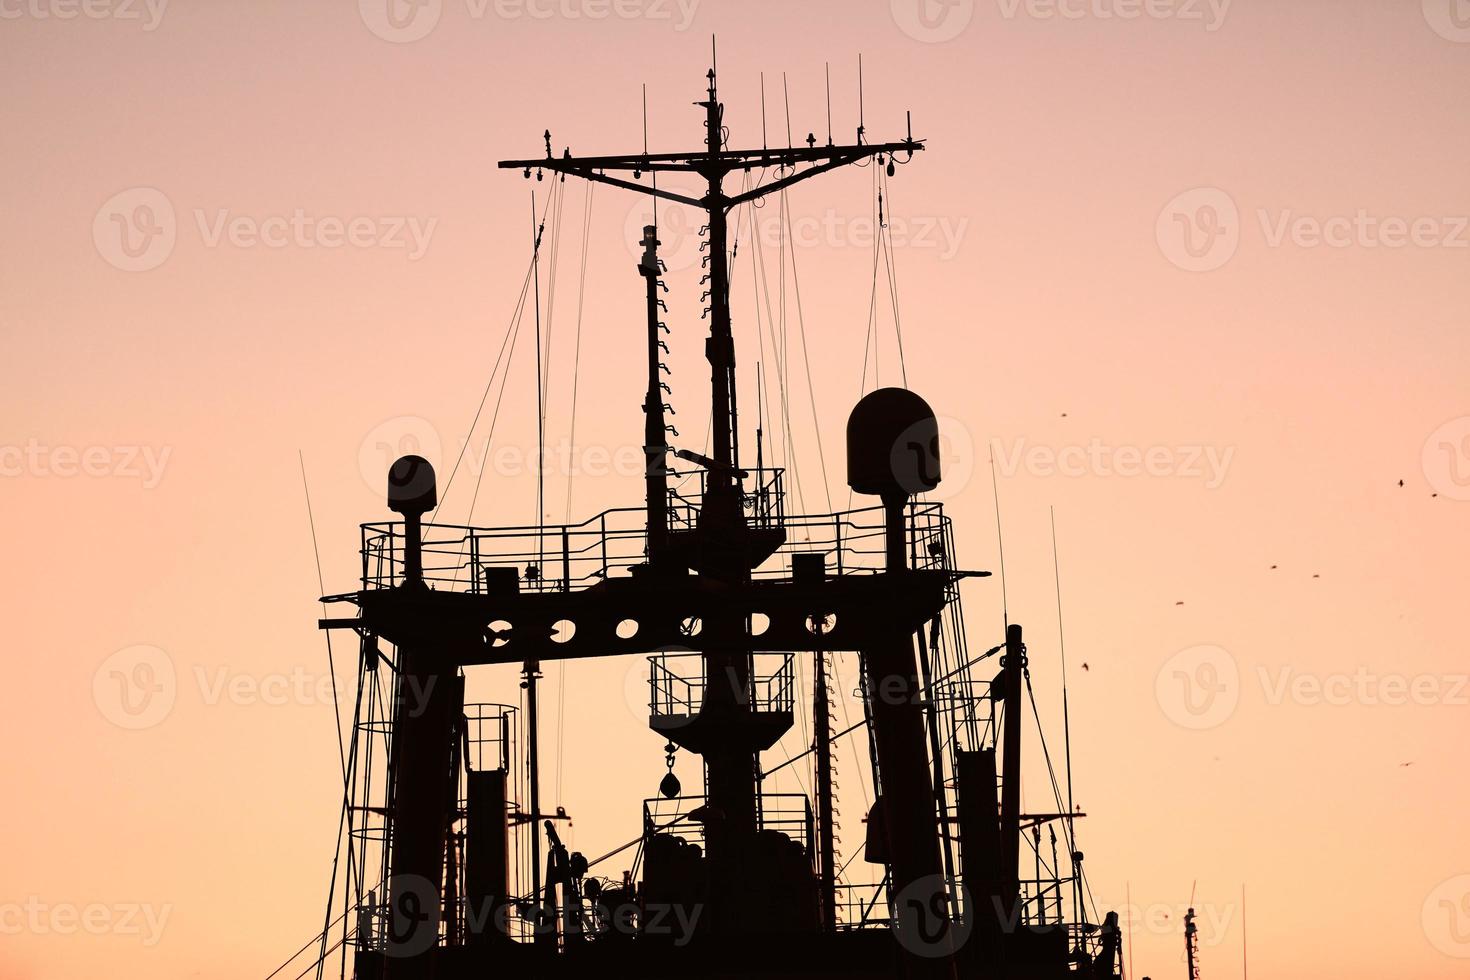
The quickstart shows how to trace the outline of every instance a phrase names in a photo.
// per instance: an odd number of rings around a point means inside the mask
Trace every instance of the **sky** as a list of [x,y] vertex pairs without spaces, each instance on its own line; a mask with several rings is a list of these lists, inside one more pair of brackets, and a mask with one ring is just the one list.
[[[889,252],[875,269],[876,171],[852,169],[803,184],[759,212],[743,211],[732,289],[743,407],[755,405],[755,363],[791,418],[766,436],[807,512],[846,507],[841,438],[848,409],[873,385],[907,384],[942,417],[946,478],[937,495],[956,524],[961,565],[999,573],[963,586],[972,649],[991,647],[1009,620],[1025,624],[1043,721],[1059,738],[1061,635],[1065,637],[1078,830],[1097,907],[1125,913],[1130,976],[1182,976],[1182,912],[1194,896],[1206,977],[1279,977],[1450,979],[1470,974],[1470,793],[1462,773],[1470,704],[1464,618],[1470,514],[1470,192],[1464,94],[1470,81],[1470,6],[1462,0],[814,0],[440,0],[307,4],[268,0],[0,0],[0,212],[0,500],[9,654],[1,698],[0,811],[0,977],[262,977],[319,929],[342,794],[332,689],[353,683],[356,651],[317,632],[318,596],[355,587],[359,523],[385,520],[384,471],[398,452],[423,451],[446,476],[465,450],[441,519],[516,526],[536,520],[535,340],[520,333],[478,425],[470,427],[522,295],[534,222],[556,187],[494,166],[553,145],[585,154],[642,149],[658,152],[696,147],[712,34],[732,145],[826,136],[845,141],[862,121],[870,140],[921,137],[927,148],[883,184]],[[540,262],[549,522],[639,501],[641,283],[633,263],[647,204],[614,188],[566,184]],[[639,657],[548,668],[549,796],[573,815],[569,844],[599,854],[627,841],[664,771],[661,739],[647,730]],[[663,208],[672,401],[687,444],[707,426],[696,221]],[[472,698],[515,700],[516,675],[496,667],[471,674]],[[1033,757],[1022,792],[1040,808],[1049,796]],[[860,840],[861,799],[846,797],[848,848]]]

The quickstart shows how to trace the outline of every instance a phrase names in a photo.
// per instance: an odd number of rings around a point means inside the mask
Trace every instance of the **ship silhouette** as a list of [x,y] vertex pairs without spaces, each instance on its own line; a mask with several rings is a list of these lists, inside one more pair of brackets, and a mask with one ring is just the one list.
[[[928,495],[943,483],[938,422],[927,401],[903,387],[871,390],[851,409],[845,448],[848,486],[870,503],[835,513],[791,513],[782,469],[742,455],[729,289],[732,210],[842,166],[872,164],[891,175],[926,147],[910,133],[898,142],[823,144],[731,149],[712,67],[701,98],[703,146],[691,152],[580,157],[554,151],[548,131],[543,156],[500,163],[526,177],[578,178],[682,204],[704,214],[700,251],[707,306],[698,324],[710,370],[710,434],[703,452],[679,446],[665,400],[664,337],[690,333],[690,324],[666,324],[658,224],[643,227],[634,273],[643,279],[647,387],[642,409],[645,500],[568,525],[474,528],[433,522],[440,494],[433,461],[407,454],[383,475],[390,521],[362,525],[360,580],[353,591],[323,597],[334,613],[320,627],[354,635],[360,650],[337,873],[324,929],[273,976],[324,975],[330,961],[355,978],[628,977],[963,977],[1038,980],[1121,976],[1119,918],[1090,907],[1069,788],[1051,813],[1022,812],[1023,721],[1034,708],[1023,627],[1009,622],[993,647],[971,653],[961,603],[962,586],[990,573],[959,566],[951,520]],[[567,814],[543,800],[538,685],[547,662],[646,656],[649,726],[667,754],[669,775],[604,855],[571,852],[559,835]],[[846,737],[867,743],[872,784],[864,841],[839,864],[833,746]],[[768,753],[799,718],[811,721],[812,796],[766,792]],[[465,674],[487,665],[515,665],[522,686],[507,705],[465,704]],[[863,719],[836,732],[832,671],[839,661],[856,664]],[[704,786],[689,794],[672,772],[676,751],[700,757]],[[701,196],[658,188],[660,174],[697,181]],[[764,178],[734,190],[732,177],[755,170]]]

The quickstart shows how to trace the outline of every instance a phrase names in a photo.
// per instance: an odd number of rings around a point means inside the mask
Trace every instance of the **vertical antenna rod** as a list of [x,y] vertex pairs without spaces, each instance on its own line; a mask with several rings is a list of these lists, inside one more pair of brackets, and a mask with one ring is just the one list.
[[660,268],[656,225],[644,226],[642,242],[644,249],[639,271],[646,281],[647,349],[647,389],[643,408],[645,415],[644,453],[645,457],[648,559],[653,566],[662,565],[667,553],[669,529],[668,525],[667,434],[660,353],[661,346],[658,291]]

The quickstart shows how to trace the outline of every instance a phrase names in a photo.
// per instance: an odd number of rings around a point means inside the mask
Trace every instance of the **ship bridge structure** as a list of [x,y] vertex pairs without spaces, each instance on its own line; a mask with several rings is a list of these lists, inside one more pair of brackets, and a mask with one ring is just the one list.
[[[333,951],[357,978],[454,978],[591,976],[1108,977],[1120,975],[1117,916],[1089,922],[1071,801],[1054,813],[1023,813],[1019,789],[1030,680],[1022,627],[1009,623],[1000,644],[972,654],[960,603],[962,583],[990,574],[958,565],[953,528],[941,505],[926,498],[941,482],[938,421],[923,397],[901,387],[872,390],[853,407],[846,433],[847,484],[866,503],[837,513],[792,513],[782,469],[742,458],[729,292],[731,210],[841,166],[869,162],[891,169],[925,149],[922,140],[839,144],[731,150],[712,68],[701,101],[704,145],[688,153],[576,156],[545,139],[544,156],[501,162],[509,170],[598,182],[701,209],[708,305],[701,326],[710,374],[710,455],[675,447],[664,400],[662,273],[657,225],[644,228],[634,273],[643,279],[647,391],[642,407],[645,499],[568,525],[481,527],[433,522],[440,494],[433,460],[404,455],[383,475],[390,520],[362,525],[359,580],[351,591],[327,596],[322,628],[355,634],[361,654],[346,779],[344,868],[322,933],[302,951],[318,972]],[[546,663],[622,656],[648,659],[648,726],[668,754],[670,774],[605,854],[572,853],[559,836],[568,814],[542,800],[537,689]],[[866,742],[873,795],[860,854],[875,883],[853,886],[838,865],[833,746],[844,737]],[[812,795],[767,793],[768,753],[799,719],[811,721]],[[487,665],[514,665],[524,690],[517,706],[465,703],[465,674]],[[856,660],[864,715],[844,732],[835,730],[832,666],[838,657]],[[672,772],[676,750],[699,757],[704,785],[687,793]],[[658,189],[657,174],[694,176],[700,197]],[[755,169],[775,177],[734,191],[728,178]]]

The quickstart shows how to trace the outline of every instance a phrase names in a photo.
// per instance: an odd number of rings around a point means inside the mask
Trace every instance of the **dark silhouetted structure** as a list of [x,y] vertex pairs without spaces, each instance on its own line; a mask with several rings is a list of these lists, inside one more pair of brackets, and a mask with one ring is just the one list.
[[[320,950],[345,946],[359,978],[900,976],[1029,979],[1118,976],[1118,917],[1088,924],[1070,799],[1053,814],[1021,811],[1022,731],[1030,684],[1022,627],[1011,623],[995,648],[971,657],[960,607],[960,581],[989,574],[958,569],[950,519],[923,495],[940,486],[940,432],[933,411],[916,393],[893,387],[869,392],[852,411],[847,430],[848,485],[878,505],[818,516],[788,514],[781,469],[743,467],[729,301],[730,210],[847,163],[906,164],[924,145],[918,140],[837,145],[729,150],[712,69],[703,102],[705,146],[695,152],[581,157],[553,154],[500,164],[530,174],[580,177],[682,203],[704,212],[712,455],[673,448],[664,400],[658,227],[644,227],[637,271],[644,281],[648,382],[643,403],[646,501],[574,525],[492,529],[423,522],[439,498],[430,461],[405,455],[388,472],[388,504],[403,520],[363,525],[359,588],[325,601],[356,606],[356,616],[322,619],[322,628],[355,632],[362,652],[344,821],[349,835],[340,919],[330,919]],[[567,849],[557,829],[567,814],[541,805],[536,686],[545,662],[638,654],[649,657],[649,725],[665,743],[669,770],[633,841],[593,860]],[[873,793],[864,854],[879,882],[847,885],[839,859],[832,742],[864,729],[871,750]],[[763,792],[764,758],[801,713],[812,722],[816,799]],[[521,671],[522,706],[465,704],[465,670],[507,664]],[[859,661],[863,721],[834,733],[830,669],[840,656]],[[671,770],[678,749],[701,757],[703,793],[687,797]],[[668,172],[695,176],[706,190],[694,198],[642,181]],[[755,168],[771,178],[733,194],[726,178]],[[795,657],[811,658],[812,690],[798,690]],[[994,656],[1000,672],[981,678],[978,667]]]

